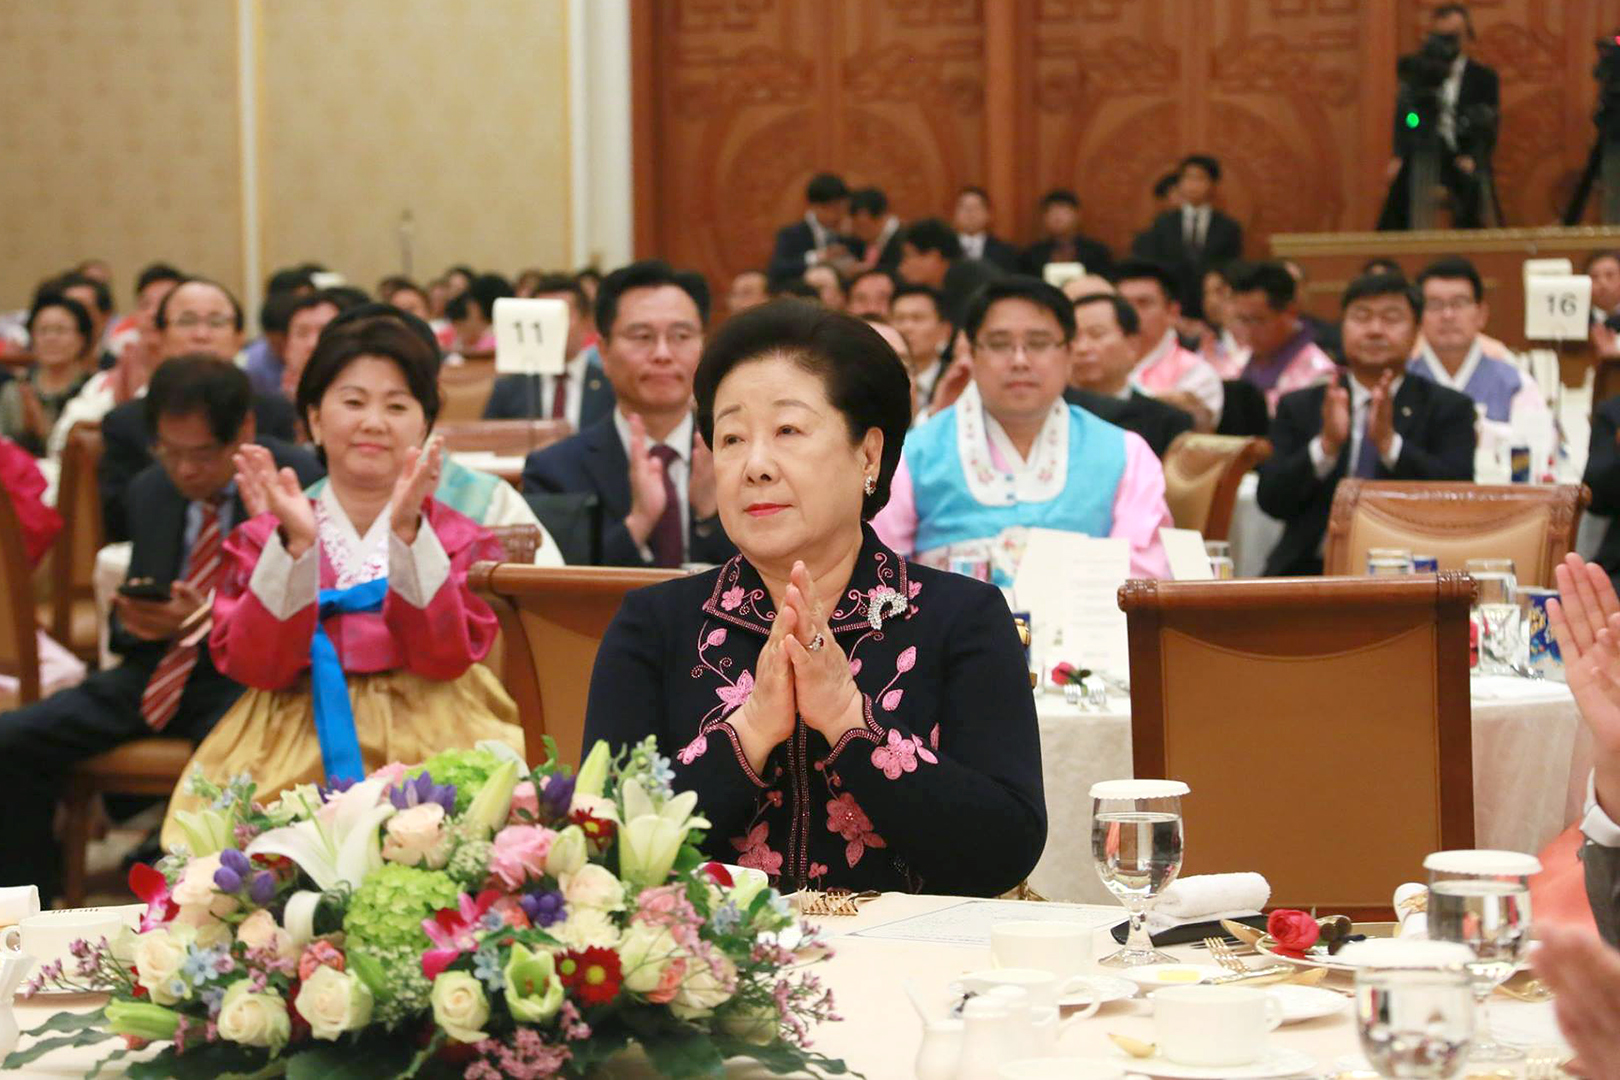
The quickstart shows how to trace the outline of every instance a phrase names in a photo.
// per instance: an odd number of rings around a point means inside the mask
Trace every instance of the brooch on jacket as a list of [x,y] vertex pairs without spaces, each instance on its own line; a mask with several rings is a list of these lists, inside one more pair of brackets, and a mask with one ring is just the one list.
[[908,608],[908,600],[891,587],[881,586],[868,591],[868,623],[873,631],[880,631],[886,618],[905,614]]

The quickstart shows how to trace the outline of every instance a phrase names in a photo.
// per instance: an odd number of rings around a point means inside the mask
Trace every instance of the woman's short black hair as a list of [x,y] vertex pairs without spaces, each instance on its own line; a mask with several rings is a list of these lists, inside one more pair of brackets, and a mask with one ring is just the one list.
[[93,324],[88,312],[80,302],[73,298],[59,293],[44,292],[36,296],[29,311],[26,326],[32,339],[36,319],[43,311],[52,308],[60,308],[68,312],[73,319],[82,341],[81,356],[88,354],[94,345],[92,338]]
[[821,378],[830,402],[845,418],[852,444],[858,444],[873,427],[883,434],[880,469],[874,493],[863,497],[862,520],[869,520],[888,503],[891,484],[912,419],[910,378],[904,364],[883,337],[865,321],[803,300],[779,298],[729,318],[706,344],[694,378],[698,428],[706,443],[713,445],[715,396],[725,377],[740,364],[770,356],[782,356]]
[[300,377],[296,393],[297,414],[306,419],[312,409],[318,408],[327,390],[350,364],[361,357],[377,357],[393,361],[400,369],[410,393],[422,407],[427,426],[431,430],[440,408],[437,376],[440,362],[436,349],[423,340],[396,310],[389,308],[390,314],[339,322],[335,320],[323,329],[316,346]]
[[164,416],[204,415],[215,439],[223,447],[236,441],[252,406],[253,391],[247,375],[233,363],[208,354],[189,354],[168,359],[158,366],[149,383],[143,407],[148,433],[154,441],[157,436],[159,419]]

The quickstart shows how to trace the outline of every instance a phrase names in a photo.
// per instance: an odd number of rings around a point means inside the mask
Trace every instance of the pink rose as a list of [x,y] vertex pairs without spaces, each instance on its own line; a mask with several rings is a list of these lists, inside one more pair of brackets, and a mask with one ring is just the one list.
[[509,825],[501,830],[494,838],[490,859],[490,872],[509,889],[518,889],[529,879],[544,876],[546,859],[556,835],[552,830],[533,825]]
[[523,824],[538,821],[539,813],[538,795],[533,782],[528,780],[520,782],[514,789],[511,800],[509,822],[513,824]]
[[397,761],[380,767],[367,777],[368,780],[384,780],[389,788],[397,786],[404,780],[407,770],[407,766]]

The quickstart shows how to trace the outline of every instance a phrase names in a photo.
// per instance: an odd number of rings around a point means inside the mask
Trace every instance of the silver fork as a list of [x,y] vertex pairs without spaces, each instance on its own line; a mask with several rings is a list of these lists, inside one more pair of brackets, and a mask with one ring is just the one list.
[[1224,969],[1236,973],[1247,973],[1250,969],[1222,937],[1205,937],[1202,942],[1216,963]]

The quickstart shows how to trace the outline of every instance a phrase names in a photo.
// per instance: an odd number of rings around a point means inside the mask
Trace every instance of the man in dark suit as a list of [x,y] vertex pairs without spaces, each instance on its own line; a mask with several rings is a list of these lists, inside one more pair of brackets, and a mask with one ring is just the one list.
[[982,187],[966,186],[959,191],[954,208],[953,223],[965,258],[985,260],[1005,272],[1017,272],[1019,255],[1015,246],[990,232],[991,206],[988,194]]
[[602,508],[601,559],[605,565],[677,567],[686,562],[721,562],[736,552],[720,527],[712,457],[694,431],[691,399],[693,378],[701,352],[709,299],[707,285],[697,272],[677,271],[661,261],[646,260],[618,269],[603,279],[596,299],[596,322],[602,334],[603,366],[618,398],[613,414],[570,438],[528,455],[523,474],[524,492],[595,493]]
[[1169,267],[1178,279],[1186,315],[1202,319],[1202,285],[1205,272],[1242,258],[1243,232],[1239,223],[1212,205],[1221,174],[1220,162],[1210,155],[1192,154],[1179,165],[1176,191],[1182,205],[1159,215],[1146,231],[1136,237],[1132,246],[1134,254]]
[[[186,280],[169,292],[155,313],[154,322],[159,334],[159,366],[181,356],[207,356],[229,363],[242,344],[243,314],[235,296],[216,282],[195,278]],[[112,409],[100,421],[104,447],[98,467],[98,488],[102,502],[104,535],[114,543],[131,538],[127,515],[130,481],[153,463],[150,447],[152,434],[144,401],[132,400]],[[254,393],[252,407],[256,435],[292,442],[296,437],[295,412],[290,402],[278,395]]]
[[885,193],[875,186],[858,189],[852,193],[849,204],[850,231],[862,248],[857,256],[844,261],[837,269],[843,274],[852,274],[864,269],[879,268],[894,271],[898,266],[901,258],[900,235],[903,225],[898,217],[889,212],[889,204]]
[[[1438,138],[1439,181],[1451,191],[1454,200],[1453,228],[1478,228],[1484,225],[1486,187],[1481,181],[1490,174],[1490,159],[1476,159],[1476,151],[1490,153],[1500,121],[1500,78],[1493,69],[1468,57],[1467,47],[1476,37],[1466,4],[1442,2],[1430,12],[1429,36],[1450,40],[1454,58],[1438,91],[1438,113],[1432,119],[1435,131],[1422,130],[1424,107],[1403,93],[1397,101],[1393,124],[1393,155],[1386,170],[1391,185],[1377,227],[1381,230],[1410,228],[1409,167],[1420,138]],[[1492,188],[1490,195],[1496,219],[1501,218]]]
[[838,232],[849,212],[850,192],[842,179],[835,174],[823,173],[814,177],[806,187],[807,212],[802,220],[781,228],[777,233],[767,272],[772,291],[799,277],[810,266],[822,262],[834,261],[858,254],[859,242]]
[[1318,385],[1282,396],[1270,430],[1273,455],[1260,469],[1258,504],[1268,514],[1285,522],[1285,532],[1265,564],[1267,576],[1321,574],[1326,527],[1337,483],[1346,476],[1414,481],[1472,480],[1475,441],[1473,401],[1465,395],[1404,373],[1417,333],[1422,307],[1421,295],[1402,277],[1374,274],[1353,280],[1343,296],[1343,339],[1350,375],[1337,385]]
[[1049,262],[1080,262],[1088,273],[1106,276],[1112,264],[1112,255],[1107,245],[1080,233],[1080,200],[1072,190],[1055,189],[1044,195],[1041,202],[1042,222],[1045,238],[1029,246],[1021,255],[1018,269],[1022,273],[1039,278],[1043,276],[1043,267]]
[[[153,376],[145,402],[156,417],[158,463],[145,469],[130,484],[130,504],[142,508],[131,520],[132,545],[129,580],[146,579],[169,591],[169,600],[116,597],[111,622],[111,647],[123,657],[122,665],[91,674],[82,683],[39,702],[0,715],[0,820],[0,885],[37,884],[46,903],[60,888],[59,848],[51,834],[51,808],[68,771],[80,761],[155,731],[199,741],[240,694],[242,687],[219,674],[210,660],[206,638],[209,593],[224,571],[223,538],[249,515],[235,494],[233,454],[253,434],[249,377],[232,365],[207,357],[187,357],[164,363]],[[278,465],[294,468],[302,486],[320,476],[312,455],[276,444],[270,447]]]
[[1140,435],[1160,459],[1177,436],[1194,427],[1193,415],[1145,394],[1130,385],[1129,378],[1139,351],[1140,319],[1133,305],[1115,293],[1090,293],[1074,301],[1076,325],[1069,388],[1063,393],[1066,400],[1109,422]]
[[[1601,403],[1593,410],[1588,459],[1583,480],[1593,493],[1589,513],[1604,517],[1620,517],[1620,397],[1613,397]],[[1616,587],[1620,589],[1620,524],[1614,524],[1607,529],[1594,561],[1607,571]]]
[[590,327],[585,293],[575,276],[564,274],[541,274],[532,295],[536,298],[564,299],[569,305],[569,325],[565,347],[567,359],[562,375],[504,375],[496,379],[482,417],[487,420],[542,418],[567,421],[575,433],[611,414],[615,397],[601,365],[600,355],[595,345],[584,345]]

